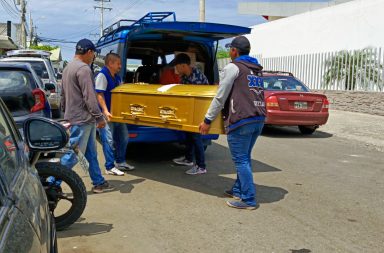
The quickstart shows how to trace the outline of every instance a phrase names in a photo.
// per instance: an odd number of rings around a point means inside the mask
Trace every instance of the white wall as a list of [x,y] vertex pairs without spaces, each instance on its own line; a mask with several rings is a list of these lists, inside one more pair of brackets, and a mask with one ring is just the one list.
[[275,21],[254,26],[250,35],[247,35],[251,42],[251,55],[261,54],[264,57],[274,57],[343,50],[360,49],[371,46],[374,47],[384,47],[384,0],[357,0],[346,3],[327,8],[305,13]]

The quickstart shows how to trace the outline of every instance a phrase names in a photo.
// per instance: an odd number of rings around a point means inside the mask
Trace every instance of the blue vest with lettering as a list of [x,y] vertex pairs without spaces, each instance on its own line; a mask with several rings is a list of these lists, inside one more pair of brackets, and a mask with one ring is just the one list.
[[121,78],[117,74],[113,77],[112,77],[110,72],[107,67],[104,66],[101,70],[99,74],[102,73],[106,77],[107,81],[107,87],[105,91],[96,89],[96,92],[102,92],[104,95],[105,102],[109,112],[110,112],[111,102],[111,94],[112,96],[111,90],[120,85],[121,81]]

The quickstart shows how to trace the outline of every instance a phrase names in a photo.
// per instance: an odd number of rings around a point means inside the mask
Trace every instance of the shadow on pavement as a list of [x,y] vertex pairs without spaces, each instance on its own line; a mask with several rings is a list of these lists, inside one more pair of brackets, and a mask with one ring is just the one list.
[[[112,186],[111,189],[109,189],[105,190],[105,193],[109,192],[113,192],[118,191],[121,193],[129,193],[134,189],[134,185],[142,182],[146,180],[144,179],[136,179],[128,181],[116,180],[112,180],[108,179],[109,184]],[[93,194],[95,194],[91,191],[87,191],[88,195]]]
[[73,224],[68,228],[62,231],[58,231],[57,234],[58,238],[67,238],[81,236],[89,236],[101,234],[110,232],[113,228],[113,224],[101,223],[94,222],[86,223],[77,222]]
[[[190,167],[174,165],[172,159],[183,155],[184,150],[183,146],[176,144],[162,143],[164,144],[130,144],[128,147],[128,160],[133,162],[138,169],[128,173],[136,176],[160,182],[178,187],[195,191],[210,195],[224,198],[223,191],[231,188],[234,182],[233,175],[236,173],[234,167],[228,148],[222,146],[214,143],[206,151],[207,174],[194,176],[186,175],[185,171]],[[278,201],[283,199],[288,192],[283,188],[260,185],[256,185],[258,203],[269,203]],[[254,172],[279,172],[281,170],[259,161],[253,160],[252,163]]]
[[319,131],[319,129],[316,130],[313,134],[309,135],[302,134],[298,129],[298,127],[294,126],[287,126],[283,127],[279,126],[264,126],[262,134],[262,136],[276,138],[307,138],[329,138],[333,136],[334,135],[326,132]]

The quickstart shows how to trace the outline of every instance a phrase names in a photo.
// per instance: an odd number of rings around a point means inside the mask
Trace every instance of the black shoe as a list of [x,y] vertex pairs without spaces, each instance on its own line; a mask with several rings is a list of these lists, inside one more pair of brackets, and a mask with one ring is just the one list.
[[109,185],[108,181],[104,181],[104,183],[103,184],[94,186],[92,190],[93,190],[93,193],[101,193],[108,189],[109,190],[114,189]]

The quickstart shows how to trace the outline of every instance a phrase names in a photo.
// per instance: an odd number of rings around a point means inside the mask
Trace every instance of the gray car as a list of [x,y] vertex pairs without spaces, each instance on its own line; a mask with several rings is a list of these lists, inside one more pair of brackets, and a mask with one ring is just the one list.
[[[41,252],[46,252],[53,253],[57,252],[57,243],[56,232],[53,217],[49,210],[47,198],[39,177],[33,163],[33,159],[28,150],[35,150],[37,146],[41,150],[47,151],[60,148],[65,145],[68,137],[64,129],[58,124],[49,119],[41,118],[30,118],[26,120],[24,125],[25,141],[24,141],[3,101],[0,98],[0,236],[0,252],[8,253]],[[43,134],[36,129],[45,129],[44,138],[40,138]]]

